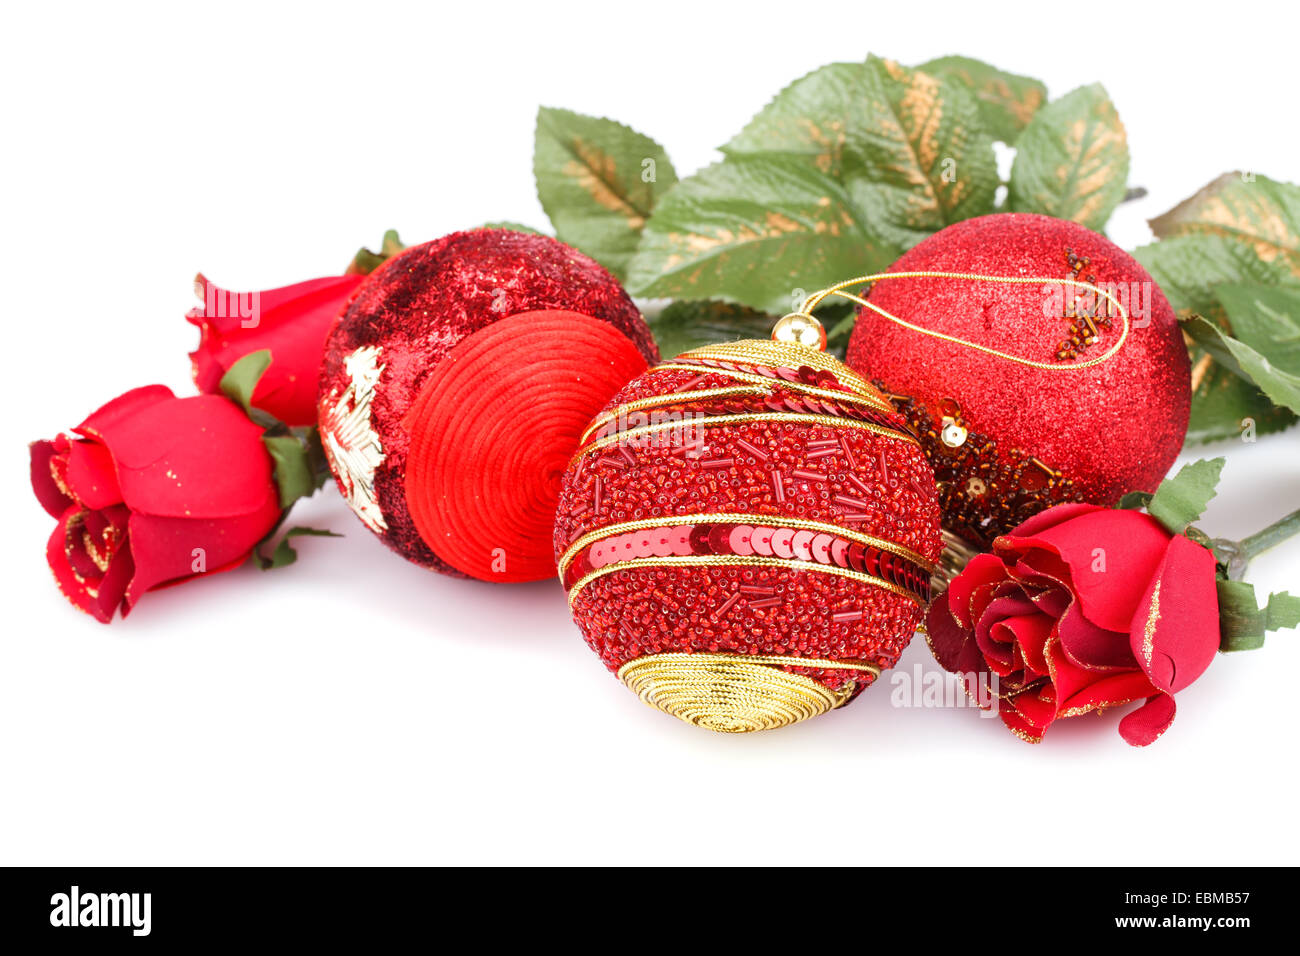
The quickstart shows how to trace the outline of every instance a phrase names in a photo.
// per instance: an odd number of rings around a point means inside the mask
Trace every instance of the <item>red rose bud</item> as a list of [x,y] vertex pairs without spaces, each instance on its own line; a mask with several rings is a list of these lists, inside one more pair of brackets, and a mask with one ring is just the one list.
[[1001,718],[1010,731],[1037,743],[1054,720],[1142,700],[1146,703],[1120,720],[1119,733],[1132,745],[1152,744],[1169,726],[1175,714],[1173,695],[1203,674],[1221,644],[1215,558],[1208,549],[1183,536],[1172,534],[1149,514],[1080,504],[1064,504],[1045,510],[994,541],[993,552],[975,556],[930,608],[927,623],[931,648],[941,666],[970,680],[996,685],[996,699]]
[[281,511],[271,458],[262,442],[262,429],[224,396],[206,395],[179,399],[166,387],[154,385],[132,390],[103,406],[69,434],[31,444],[31,478],[36,498],[59,522],[48,542],[47,557],[61,591],[79,608],[108,624],[120,605],[124,616],[146,591],[206,573],[228,570],[242,563],[278,522]]
[[199,275],[194,284],[203,305],[187,313],[187,319],[201,329],[200,347],[190,354],[194,380],[200,391],[216,395],[222,377],[242,356],[264,349],[271,350],[273,361],[254,393],[252,404],[291,426],[316,424],[316,392],[326,336],[333,322],[365,275],[354,274],[313,280],[267,291],[242,293],[223,290]]

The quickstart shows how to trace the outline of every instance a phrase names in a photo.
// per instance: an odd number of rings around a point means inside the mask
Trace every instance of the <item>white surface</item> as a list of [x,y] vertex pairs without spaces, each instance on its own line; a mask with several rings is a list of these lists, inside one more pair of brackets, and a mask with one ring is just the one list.
[[[20,5],[6,13],[3,46],[5,379],[1,476],[9,518],[2,572],[9,620],[0,643],[0,862],[57,864],[336,862],[610,862],[1129,863],[1297,862],[1295,704],[1300,635],[1282,631],[1260,652],[1221,658],[1179,700],[1172,731],[1148,750],[1129,749],[1114,732],[1117,715],[1061,722],[1034,748],[969,710],[895,710],[882,685],[842,712],[771,734],[714,737],[647,709],[605,672],[571,625],[558,584],[500,587],[445,579],[399,561],[366,532],[332,491],[303,506],[294,519],[346,532],[344,540],[304,540],[298,565],[269,575],[248,568],[149,596],[128,621],[104,627],[67,606],[42,560],[50,522],[27,490],[25,442],[54,434],[126,388],[158,380],[183,391],[195,332],[183,319],[197,269],[233,289],[263,288],[334,272],[390,227],[412,242],[501,217],[546,226],[532,188],[531,137],[538,102],[614,117],[660,139],[683,174],[698,167],[783,84],[822,63],[880,53],[908,63],[959,52],[1046,79],[1052,95],[1102,79],[1128,125],[1135,182],[1152,195],[1117,214],[1110,233],[1128,249],[1148,239],[1144,222],[1226,170],[1243,167],[1295,181],[1293,13],[1255,2],[1232,13],[1093,2],[1085,5],[745,4],[726,14],[703,4],[355,4],[278,9],[264,2],[196,8]],[[1221,493],[1203,524],[1213,534],[1241,536],[1300,504],[1300,430],[1232,448]],[[1300,585],[1300,541],[1258,560],[1252,577],[1262,591]],[[933,667],[920,641],[901,664]]]

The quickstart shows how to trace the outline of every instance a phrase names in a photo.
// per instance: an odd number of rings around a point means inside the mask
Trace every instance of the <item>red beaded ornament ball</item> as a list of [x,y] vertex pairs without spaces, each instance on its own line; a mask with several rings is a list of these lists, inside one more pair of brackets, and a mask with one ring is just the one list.
[[920,623],[940,545],[938,504],[933,476],[914,436],[880,393],[836,360],[817,350],[783,343],[753,340],[695,349],[652,369],[623,387],[589,426],[565,477],[556,516],[554,551],[575,620],[593,651],[643,700],[692,723],[728,733],[764,729],[815,716],[850,700],[896,661]]
[[[875,280],[865,300],[888,314],[943,338],[895,323],[869,307],[862,308],[848,349],[847,364],[890,394],[921,439],[939,484],[945,528],[981,547],[1047,506],[1072,500],[1112,505],[1127,491],[1153,491],[1182,447],[1190,410],[1190,362],[1176,318],[1166,298],[1142,266],[1106,238],[1072,222],[1028,214],[996,214],[957,223],[924,240],[895,263],[889,273],[934,272],[970,274],[964,277],[886,276]],[[972,276],[1044,279],[1017,284]]]
[[651,334],[633,303],[614,278],[594,261],[552,238],[494,229],[456,233],[406,250],[383,264],[354,294],[328,337],[319,393],[320,433],[331,470],[352,510],[399,555],[438,571],[497,581],[539,580],[555,573],[549,540],[561,475],[589,418],[619,387],[659,358]]

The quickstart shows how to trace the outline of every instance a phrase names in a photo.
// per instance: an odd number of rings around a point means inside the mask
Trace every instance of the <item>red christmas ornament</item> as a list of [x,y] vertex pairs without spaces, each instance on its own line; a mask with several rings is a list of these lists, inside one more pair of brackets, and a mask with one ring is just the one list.
[[817,350],[786,344],[753,340],[695,349],[649,371],[623,388],[592,423],[568,469],[556,514],[555,551],[573,615],[591,648],[642,699],[691,723],[727,732],[766,729],[814,716],[848,701],[895,662],[920,622],[940,544],[934,478],[917,442],[883,396],[842,364]]
[[[997,214],[957,223],[916,245],[888,271],[962,273],[968,277],[883,277],[874,281],[866,302],[918,328],[894,323],[869,307],[862,308],[849,346],[847,364],[891,395],[921,440],[938,479],[945,528],[982,547],[1049,505],[1072,501],[1112,505],[1127,491],[1153,491],[1182,447],[1190,409],[1189,359],[1174,313],[1152,278],[1134,259],[1105,238],[1073,222],[1026,214]],[[973,276],[1045,279],[1018,283],[999,282]]]
[[385,262],[354,295],[329,335],[321,378],[319,412],[323,446],[342,493],[363,522],[400,555],[437,571],[499,581],[537,580],[555,572],[548,539],[561,473],[587,420],[625,382],[658,358],[652,337],[635,306],[613,277],[594,261],[552,238],[494,229],[458,233],[411,248]]

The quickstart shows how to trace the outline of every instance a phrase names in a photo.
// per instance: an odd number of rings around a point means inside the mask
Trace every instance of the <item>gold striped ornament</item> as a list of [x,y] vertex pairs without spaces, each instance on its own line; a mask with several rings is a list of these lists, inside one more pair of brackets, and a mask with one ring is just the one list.
[[[920,622],[940,553],[937,496],[932,475],[914,436],[881,392],[815,345],[825,339],[800,315],[779,322],[775,341],[750,340],[698,348],[655,367],[624,390],[587,428],[566,475],[557,516],[556,560],[576,621],[608,667],[647,704],[699,727],[726,733],[773,729],[826,713],[847,703],[894,661]],[[647,576],[678,582],[704,582],[714,603],[647,613],[651,597],[635,593],[621,614],[611,607],[630,582]],[[824,630],[803,641],[806,654],[788,646],[708,646],[718,633],[738,634],[795,620],[796,613],[821,615]],[[618,513],[648,467],[664,472],[665,462],[689,477],[671,506],[634,517]],[[791,471],[770,477],[770,492],[725,509],[705,506],[711,490],[747,482],[756,488],[766,469]],[[900,501],[918,501],[914,547],[894,539],[896,513]],[[776,587],[797,584],[819,595],[833,595],[844,607],[796,608],[793,593]],[[666,646],[653,629],[700,617],[684,646]],[[862,492],[903,480],[911,482],[885,503]],[[767,451],[736,436],[775,433]],[[875,618],[889,621],[896,634],[865,634]],[[837,641],[864,654],[819,654]],[[711,449],[726,447],[732,457],[710,460]],[[885,472],[887,457],[901,470],[894,477]],[[760,586],[728,586],[743,580],[771,582]],[[706,458],[694,460],[692,440]],[[689,425],[693,439],[676,434]]]

